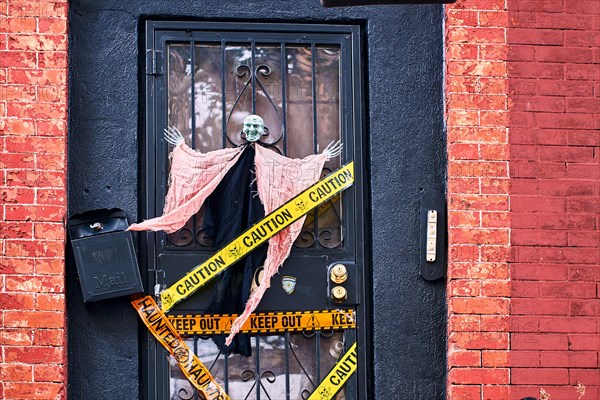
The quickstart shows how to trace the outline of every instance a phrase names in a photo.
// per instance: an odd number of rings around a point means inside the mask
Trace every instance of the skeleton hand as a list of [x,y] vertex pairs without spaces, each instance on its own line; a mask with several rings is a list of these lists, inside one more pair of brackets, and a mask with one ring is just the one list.
[[323,152],[326,156],[328,161],[333,158],[338,156],[342,153],[343,145],[340,140],[336,142],[332,142],[327,146]]
[[178,129],[176,128],[167,127],[164,131],[164,137],[167,142],[175,146],[185,139],[183,137],[182,135]]

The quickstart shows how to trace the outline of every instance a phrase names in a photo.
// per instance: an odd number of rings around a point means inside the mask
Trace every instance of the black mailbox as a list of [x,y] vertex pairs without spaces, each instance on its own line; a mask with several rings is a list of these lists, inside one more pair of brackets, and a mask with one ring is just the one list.
[[126,213],[119,209],[104,209],[90,211],[75,215],[69,219],[69,231],[78,273],[83,293],[84,302],[89,302],[129,295],[143,292],[143,287],[138,266],[133,240],[131,232],[127,231],[128,222]]

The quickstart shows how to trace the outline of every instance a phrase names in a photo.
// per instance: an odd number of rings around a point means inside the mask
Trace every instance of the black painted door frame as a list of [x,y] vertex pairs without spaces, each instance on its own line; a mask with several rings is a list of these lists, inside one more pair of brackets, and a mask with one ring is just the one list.
[[[419,199],[422,191],[445,192],[446,146],[443,118],[443,5],[372,6],[326,9],[316,0],[255,0],[251,1],[185,0],[170,2],[159,0],[71,0],[69,11],[69,144],[68,175],[70,215],[91,209],[119,207],[125,209],[134,221],[140,221],[143,201],[140,178],[143,166],[145,119],[145,59],[144,26],[148,19],[176,20],[336,24],[359,25],[362,31],[364,86],[364,128],[366,139],[364,174],[368,197],[365,210],[367,229],[366,243],[370,275],[367,290],[372,337],[369,399],[444,399],[445,393],[446,323],[445,282],[428,283],[419,278]],[[142,339],[146,332],[127,299],[83,304],[73,259],[67,259],[67,288],[69,395],[71,399],[143,398],[141,387],[141,356],[147,349]]]

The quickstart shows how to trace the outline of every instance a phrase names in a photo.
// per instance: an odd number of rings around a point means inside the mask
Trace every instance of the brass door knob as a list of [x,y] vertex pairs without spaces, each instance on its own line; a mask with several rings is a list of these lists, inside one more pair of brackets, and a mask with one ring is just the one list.
[[342,264],[336,264],[331,268],[330,273],[330,277],[331,281],[337,284],[340,284],[346,281],[348,277],[348,275],[346,267]]
[[346,300],[347,296],[347,292],[345,288],[341,286],[336,286],[331,289],[331,297],[334,302],[342,302]]

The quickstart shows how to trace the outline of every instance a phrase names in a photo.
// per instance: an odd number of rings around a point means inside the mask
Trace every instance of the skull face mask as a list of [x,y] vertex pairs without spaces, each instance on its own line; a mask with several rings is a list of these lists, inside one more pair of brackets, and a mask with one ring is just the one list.
[[244,119],[243,124],[243,132],[245,136],[247,141],[251,142],[255,142],[259,140],[262,135],[264,135],[264,122],[262,118],[256,115],[249,115]]

